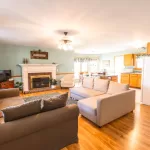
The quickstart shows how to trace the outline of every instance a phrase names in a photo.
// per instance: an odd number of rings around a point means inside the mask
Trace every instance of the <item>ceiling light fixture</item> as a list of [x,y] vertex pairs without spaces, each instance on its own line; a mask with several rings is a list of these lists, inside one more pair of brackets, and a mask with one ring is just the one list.
[[65,35],[61,41],[60,39],[60,42],[58,46],[58,48],[63,50],[68,51],[73,50],[72,43],[72,41],[68,39],[70,38],[67,36],[68,32],[64,32],[64,36]]

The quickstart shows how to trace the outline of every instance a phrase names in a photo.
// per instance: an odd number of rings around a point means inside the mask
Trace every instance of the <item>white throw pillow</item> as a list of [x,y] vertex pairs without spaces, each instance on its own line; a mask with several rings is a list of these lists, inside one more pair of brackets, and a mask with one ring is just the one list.
[[93,89],[93,83],[94,85],[93,80],[93,78],[89,78],[87,77],[83,79],[83,85],[81,85],[85,88]]
[[110,94],[114,94],[118,93],[129,90],[129,85],[127,84],[121,84],[116,82],[110,81],[109,87],[107,93]]
[[109,81],[110,80],[99,79],[95,78],[94,81],[94,90],[100,91],[106,93],[108,89]]

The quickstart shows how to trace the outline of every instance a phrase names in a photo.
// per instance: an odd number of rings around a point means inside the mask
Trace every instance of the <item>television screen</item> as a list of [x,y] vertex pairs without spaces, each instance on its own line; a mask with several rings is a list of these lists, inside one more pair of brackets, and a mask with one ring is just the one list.
[[0,70],[0,82],[6,81],[11,78],[11,70]]

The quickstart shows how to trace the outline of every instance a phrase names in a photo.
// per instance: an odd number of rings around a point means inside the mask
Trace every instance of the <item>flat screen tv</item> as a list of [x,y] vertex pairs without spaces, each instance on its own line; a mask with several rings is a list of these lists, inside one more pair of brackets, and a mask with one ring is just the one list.
[[0,70],[0,82],[2,82],[6,81],[11,78],[11,70]]

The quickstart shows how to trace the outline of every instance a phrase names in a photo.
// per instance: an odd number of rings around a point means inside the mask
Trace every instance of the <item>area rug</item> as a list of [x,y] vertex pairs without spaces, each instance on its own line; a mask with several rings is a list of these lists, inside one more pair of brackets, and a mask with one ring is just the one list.
[[[25,102],[28,102],[41,99],[46,99],[52,97],[54,97],[60,95],[60,93],[53,93],[49,94],[45,94],[37,96],[35,96],[27,97],[23,98]],[[66,104],[68,105],[73,104],[77,104],[77,100],[73,100],[70,98],[69,97]]]

